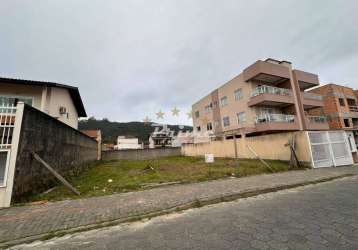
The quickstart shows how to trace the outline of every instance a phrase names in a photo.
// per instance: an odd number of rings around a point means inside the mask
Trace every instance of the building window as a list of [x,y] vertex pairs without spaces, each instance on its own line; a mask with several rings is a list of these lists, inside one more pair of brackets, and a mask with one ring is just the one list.
[[349,106],[356,106],[356,100],[351,98],[347,98],[347,102]]
[[201,131],[201,127],[199,126],[197,126],[196,129],[199,133]]
[[0,106],[17,106],[15,105],[19,102],[23,102],[28,105],[32,106],[33,100],[33,98],[32,97],[14,96],[0,96]]
[[225,97],[222,97],[220,101],[221,103],[221,107],[227,106],[228,105],[228,101],[227,96],[223,96]]
[[339,98],[339,102],[340,106],[345,106],[344,98]]
[[220,124],[220,120],[216,120],[215,122],[214,120],[214,126],[215,128],[219,128]]
[[207,125],[207,130],[210,131],[213,129],[212,124],[210,121]]
[[238,124],[242,124],[246,122],[246,113],[244,112],[240,112],[238,113],[237,114]]
[[242,99],[243,97],[242,89],[237,89],[234,93],[235,100],[238,101]]
[[205,108],[205,113],[207,113],[211,112],[213,106],[211,102],[209,105],[205,106],[205,107],[204,110]]
[[349,119],[344,119],[344,126],[346,127],[350,127]]
[[213,109],[217,108],[218,104],[217,100],[216,102],[215,100],[213,103]]
[[198,110],[197,112],[196,110],[195,114],[195,118],[199,118],[199,114],[200,115]]
[[230,126],[230,120],[228,116],[224,117],[223,118],[223,126],[226,127]]
[[8,152],[10,151],[0,151],[0,186],[5,186],[6,184],[6,174],[8,162],[9,153]]
[[352,118],[353,127],[358,127],[358,118]]
[[347,98],[347,102],[349,107],[349,110],[353,112],[358,112],[358,108],[356,102],[356,100],[351,98]]

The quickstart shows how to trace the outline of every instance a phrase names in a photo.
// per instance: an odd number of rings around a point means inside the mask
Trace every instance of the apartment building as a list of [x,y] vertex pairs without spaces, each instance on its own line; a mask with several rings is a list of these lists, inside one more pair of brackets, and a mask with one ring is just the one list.
[[269,58],[264,61],[259,60],[254,63],[242,71],[242,73],[201,99],[192,106],[193,114],[193,124],[196,132],[209,132],[218,137],[229,137],[243,135],[254,135],[288,131],[305,130],[324,130],[329,128],[328,123],[323,115],[309,115],[310,109],[319,109],[324,107],[323,96],[305,90],[319,86],[319,79],[317,75],[299,70],[293,69],[291,62],[285,61],[281,61]]
[[308,92],[311,93],[318,94],[323,96],[324,105],[323,109],[319,110],[315,109],[310,110],[309,114],[316,115],[325,115],[327,119],[330,129],[335,129],[358,130],[358,109],[357,105],[358,101],[357,95],[358,93],[354,90],[352,88],[331,83],[311,90]]

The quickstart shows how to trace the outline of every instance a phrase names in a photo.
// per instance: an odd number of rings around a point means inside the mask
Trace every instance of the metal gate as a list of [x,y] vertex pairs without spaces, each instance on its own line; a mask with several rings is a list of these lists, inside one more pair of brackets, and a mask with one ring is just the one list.
[[347,165],[353,164],[353,160],[345,131],[309,131],[308,133],[311,151],[312,161],[312,167],[314,168],[327,167]]

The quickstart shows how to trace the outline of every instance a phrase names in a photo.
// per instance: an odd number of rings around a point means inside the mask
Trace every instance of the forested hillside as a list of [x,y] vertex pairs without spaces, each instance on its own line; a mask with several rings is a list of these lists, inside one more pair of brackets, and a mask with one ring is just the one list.
[[[136,137],[139,138],[140,142],[148,143],[148,139],[150,134],[154,131],[155,127],[152,126],[152,123],[136,122],[114,122],[107,120],[109,119],[104,119],[98,120],[94,118],[90,118],[87,120],[83,120],[79,121],[79,130],[88,129],[100,129],[102,132],[103,142],[108,143],[115,143],[117,138],[119,135]],[[180,130],[185,131],[192,130],[192,127],[185,125],[183,129],[179,129],[179,125],[169,125],[168,127],[172,130],[177,132]]]

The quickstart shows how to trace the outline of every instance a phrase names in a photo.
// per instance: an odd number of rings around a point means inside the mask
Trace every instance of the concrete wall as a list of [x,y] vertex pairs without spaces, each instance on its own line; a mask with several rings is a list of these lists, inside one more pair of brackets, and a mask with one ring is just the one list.
[[17,156],[12,198],[15,199],[25,194],[36,193],[44,191],[52,185],[56,179],[50,174],[48,170],[38,163],[31,155],[31,151],[35,152],[63,176],[67,176],[78,173],[88,166],[89,163],[94,162],[97,158],[97,141],[91,138],[52,117],[29,106],[25,105],[23,115]]
[[[308,163],[311,162],[310,150],[307,135],[305,131],[300,131],[298,132],[282,133],[251,137],[237,139],[238,158],[254,158],[254,156],[247,147],[248,144],[262,159],[283,160],[290,160],[290,149],[284,145],[295,135],[297,156],[300,161]],[[202,156],[209,153],[214,154],[215,157],[235,157],[235,153],[234,140],[224,140],[222,141],[213,141],[209,143],[195,144],[187,144],[182,147],[182,154],[188,156]]]
[[160,157],[171,156],[177,156],[181,155],[181,148],[179,147],[177,148],[165,148],[147,149],[131,150],[127,150],[103,151],[102,154],[102,159],[105,160],[117,160],[121,159],[132,160],[140,160],[155,159]]

